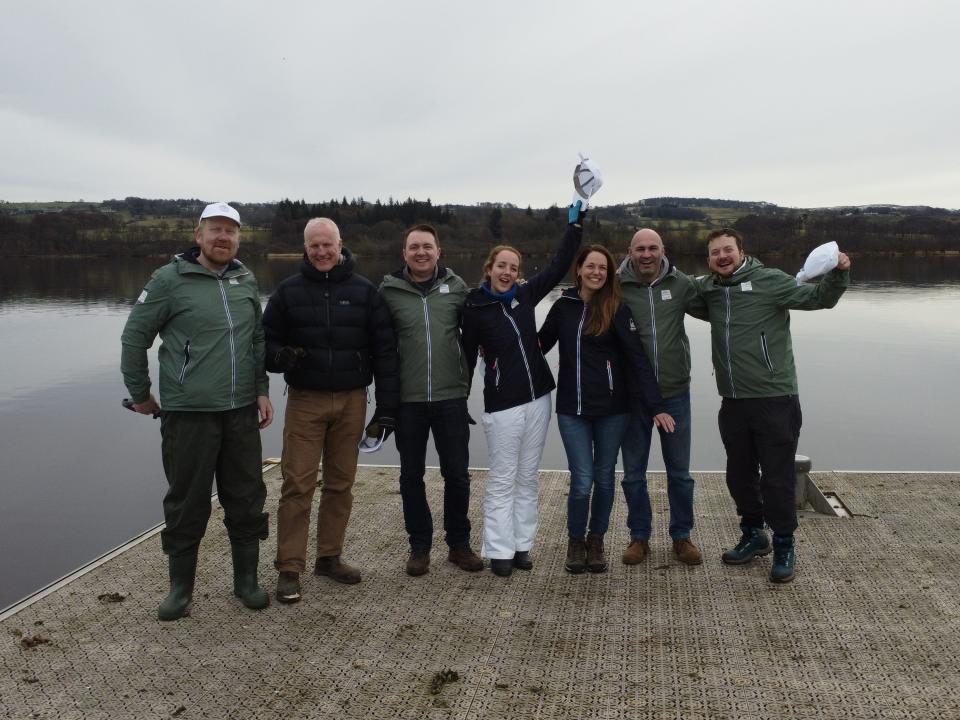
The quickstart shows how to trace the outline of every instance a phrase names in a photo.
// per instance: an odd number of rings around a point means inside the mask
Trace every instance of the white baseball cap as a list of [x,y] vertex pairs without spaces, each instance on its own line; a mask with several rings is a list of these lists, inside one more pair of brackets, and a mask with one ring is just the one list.
[[200,217],[201,221],[207,218],[216,217],[224,217],[232,220],[239,225],[242,225],[238,211],[227,203],[223,202],[217,202],[207,205],[204,209]]

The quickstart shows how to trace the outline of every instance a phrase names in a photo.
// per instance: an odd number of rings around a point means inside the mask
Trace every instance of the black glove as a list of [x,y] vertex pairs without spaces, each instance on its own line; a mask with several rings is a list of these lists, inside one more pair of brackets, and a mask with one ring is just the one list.
[[285,372],[295,369],[299,363],[299,360],[306,355],[306,351],[302,347],[284,346],[275,354],[274,363],[278,370]]
[[396,427],[395,412],[391,411],[385,411],[382,413],[377,408],[370,422],[366,427],[365,434],[369,437],[374,438],[378,437],[383,433],[384,442],[394,431]]
[[582,208],[582,202],[578,200],[568,208],[568,224],[582,227],[583,220],[586,216],[587,210]]

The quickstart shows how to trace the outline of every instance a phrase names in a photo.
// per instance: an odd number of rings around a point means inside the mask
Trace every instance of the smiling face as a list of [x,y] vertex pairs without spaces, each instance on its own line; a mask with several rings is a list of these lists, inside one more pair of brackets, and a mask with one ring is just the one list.
[[663,244],[661,238],[655,231],[648,229],[641,229],[634,235],[629,248],[629,254],[632,267],[635,273],[642,282],[649,283],[655,281],[660,272],[663,255]]
[[420,283],[431,279],[436,269],[440,255],[440,251],[437,240],[432,233],[420,230],[414,230],[409,233],[405,241],[403,256],[412,277]]
[[601,252],[591,251],[584,259],[582,265],[578,266],[576,270],[580,288],[580,295],[584,300],[588,300],[597,291],[603,287],[607,280],[609,270],[606,257]]
[[711,271],[725,278],[731,276],[742,264],[744,260],[744,255],[742,250],[738,245],[736,238],[726,235],[721,235],[711,239],[708,244],[708,265]]
[[312,266],[320,272],[330,272],[340,261],[342,244],[338,229],[332,222],[318,223],[307,225],[305,232],[305,240],[304,245],[306,254]]
[[224,217],[209,217],[201,221],[195,232],[195,239],[200,249],[200,255],[198,259],[201,265],[215,272],[221,272],[236,257],[239,245],[240,227],[235,221]]
[[493,258],[487,270],[487,275],[489,279],[491,289],[497,293],[505,293],[515,284],[519,276],[520,264],[520,258],[516,253],[510,250],[500,250]]

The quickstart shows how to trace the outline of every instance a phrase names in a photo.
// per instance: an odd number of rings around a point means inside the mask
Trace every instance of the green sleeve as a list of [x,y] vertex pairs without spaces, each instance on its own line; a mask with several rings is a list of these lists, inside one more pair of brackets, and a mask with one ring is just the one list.
[[150,380],[147,353],[161,329],[166,323],[171,314],[170,304],[172,300],[167,284],[157,270],[153,275],[130,312],[122,334],[121,370],[125,385],[134,403],[143,403],[149,398],[151,385]]
[[254,302],[255,310],[254,328],[252,337],[256,395],[269,397],[269,380],[265,366],[265,333],[262,321],[262,308],[259,297],[259,293],[256,293]]
[[797,285],[796,279],[784,273],[779,273],[776,291],[778,304],[789,309],[808,310],[826,309],[833,308],[837,303],[849,284],[849,270],[842,270],[834,269],[821,278],[820,282],[815,284],[806,283]]
[[700,320],[709,320],[709,315],[706,301],[702,293],[700,286],[694,278],[688,276],[684,309],[686,314]]

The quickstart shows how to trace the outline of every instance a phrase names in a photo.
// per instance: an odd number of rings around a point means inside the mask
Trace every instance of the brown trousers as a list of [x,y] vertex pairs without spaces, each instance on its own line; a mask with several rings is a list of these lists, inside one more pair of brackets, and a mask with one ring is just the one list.
[[290,388],[286,404],[281,470],[283,480],[277,516],[277,558],[274,565],[278,571],[304,572],[306,565],[306,551],[313,495],[317,485],[318,467],[322,460],[322,484],[317,519],[317,557],[340,556],[352,505],[352,489],[357,468],[358,446],[364,428],[366,409],[366,390],[362,388],[346,391],[320,391]]

